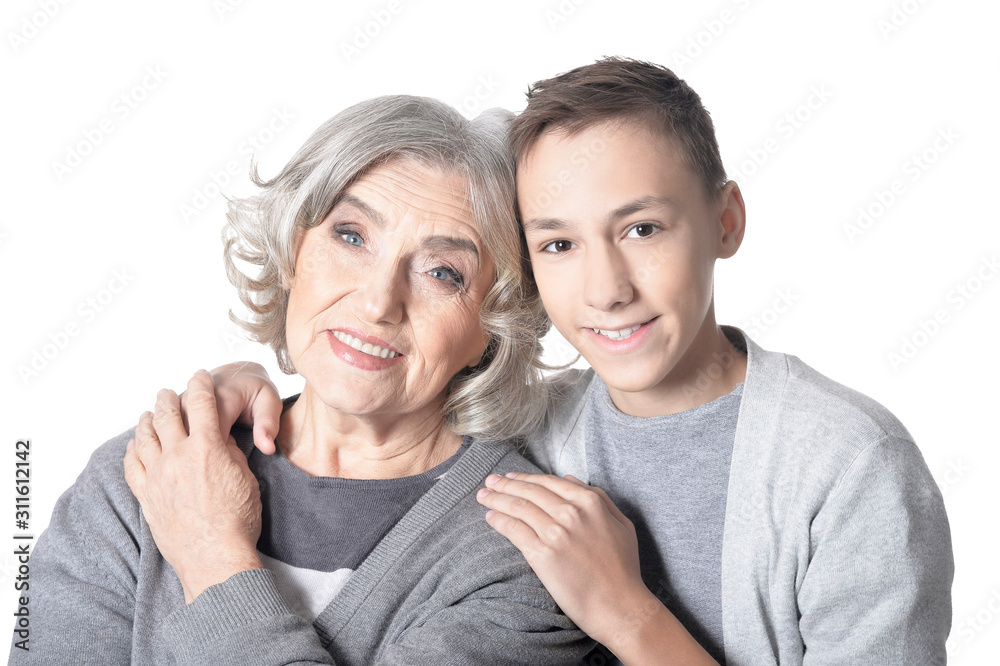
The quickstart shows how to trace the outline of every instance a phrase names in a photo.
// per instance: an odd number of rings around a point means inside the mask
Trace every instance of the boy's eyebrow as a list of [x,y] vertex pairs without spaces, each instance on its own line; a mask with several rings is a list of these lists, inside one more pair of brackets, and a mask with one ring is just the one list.
[[625,204],[614,210],[608,215],[607,219],[609,222],[617,220],[647,209],[663,206],[676,206],[670,198],[664,197],[644,196]]
[[[677,206],[670,198],[664,197],[644,196],[620,206],[609,213],[606,218],[609,223],[641,211],[662,206]],[[563,230],[570,226],[566,221],[560,218],[533,218],[524,220],[522,224],[525,232]]]

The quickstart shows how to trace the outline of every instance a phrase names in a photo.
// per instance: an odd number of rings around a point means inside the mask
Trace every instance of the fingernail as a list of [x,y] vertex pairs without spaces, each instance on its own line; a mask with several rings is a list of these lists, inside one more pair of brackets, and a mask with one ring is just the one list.
[[499,481],[501,477],[496,474],[490,474],[486,479],[486,485],[490,485],[494,484]]
[[157,398],[161,397],[167,393],[167,389],[165,388],[161,389],[160,389],[157,394]]
[[495,511],[491,509],[486,513],[485,518],[488,519],[492,517],[496,512]]
[[493,492],[493,491],[487,488],[483,488],[478,491],[477,496],[478,498],[482,498],[485,497]]
[[518,474],[514,472],[508,472],[505,476],[512,479],[517,478]]

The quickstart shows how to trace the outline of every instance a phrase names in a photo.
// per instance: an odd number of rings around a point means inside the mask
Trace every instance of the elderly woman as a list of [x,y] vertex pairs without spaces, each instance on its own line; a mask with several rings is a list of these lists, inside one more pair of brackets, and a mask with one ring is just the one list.
[[98,448],[76,484],[60,499],[32,557],[30,653],[14,647],[10,663],[265,664],[574,663],[591,647],[588,639],[563,616],[514,546],[488,526],[475,496],[486,476],[535,469],[501,441],[532,430],[540,420],[536,368],[546,321],[526,272],[513,206],[513,166],[506,152],[503,117],[487,116],[470,123],[444,104],[423,98],[385,97],[358,104],[322,125],[275,178],[261,183],[258,197],[232,202],[225,234],[227,272],[252,314],[244,324],[256,339],[273,347],[283,370],[300,374],[306,382],[301,395],[286,400],[273,456],[254,450],[251,432],[237,428],[227,442],[220,433],[211,377],[199,372],[188,385],[189,429],[181,420],[177,395],[164,390],[136,428]]

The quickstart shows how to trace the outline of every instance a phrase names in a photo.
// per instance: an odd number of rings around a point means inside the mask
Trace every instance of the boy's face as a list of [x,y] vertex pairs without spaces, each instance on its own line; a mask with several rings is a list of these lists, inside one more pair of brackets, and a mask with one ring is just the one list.
[[629,402],[647,404],[650,398],[667,397],[694,378],[718,335],[712,310],[714,261],[736,253],[743,231],[742,200],[731,182],[716,200],[708,201],[701,182],[687,167],[674,139],[638,126],[602,124],[570,136],[556,129],[543,134],[519,167],[517,178],[519,208],[535,276],[544,305],[556,329],[578,350],[605,381],[617,406],[630,414]]

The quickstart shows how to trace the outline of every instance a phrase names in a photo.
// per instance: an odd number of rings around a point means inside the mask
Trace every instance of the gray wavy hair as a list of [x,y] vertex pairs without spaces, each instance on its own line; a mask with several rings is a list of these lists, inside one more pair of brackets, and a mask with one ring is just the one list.
[[[512,114],[495,108],[470,121],[440,100],[409,96],[383,96],[351,106],[318,127],[276,177],[266,181],[259,177],[255,163],[251,165],[251,180],[263,191],[252,197],[231,200],[223,233],[226,272],[251,316],[243,320],[230,311],[230,319],[247,330],[252,338],[273,348],[283,373],[294,373],[286,342],[286,310],[295,267],[297,232],[320,224],[346,188],[372,169],[398,158],[406,158],[462,176],[467,182],[467,196],[480,237],[495,266],[494,283],[485,296],[479,311],[481,326],[490,338],[480,364],[457,374],[450,382],[444,413],[455,432],[493,439],[515,438],[537,430],[544,416],[545,396],[540,374],[541,338],[550,327],[533,280],[515,208],[514,162],[507,144],[507,127]],[[256,278],[246,274],[236,262],[256,268]]]

